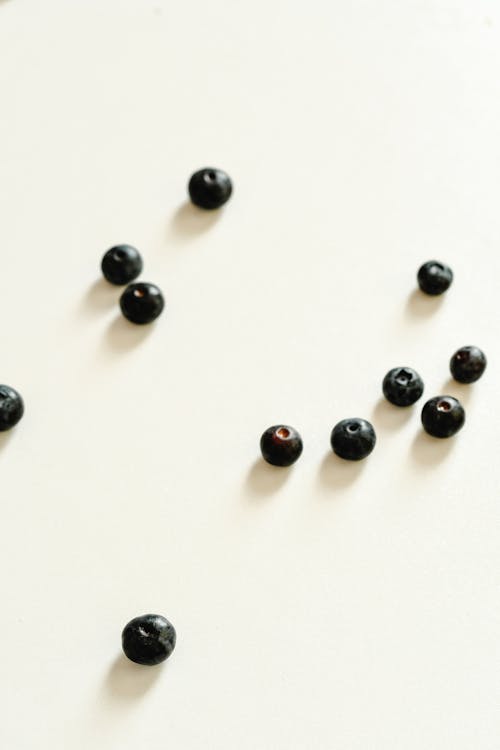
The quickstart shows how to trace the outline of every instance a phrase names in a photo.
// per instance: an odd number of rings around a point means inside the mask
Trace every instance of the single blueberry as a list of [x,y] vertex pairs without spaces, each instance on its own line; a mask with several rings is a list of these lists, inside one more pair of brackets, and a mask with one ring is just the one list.
[[452,436],[458,432],[463,426],[465,422],[465,410],[458,400],[454,397],[445,395],[435,397],[427,401],[422,410],[421,418],[423,426],[426,432],[434,437],[441,438],[447,438]]
[[24,403],[20,394],[14,389],[6,385],[0,385],[0,431],[5,431],[9,430],[19,422],[24,413]]
[[483,374],[486,368],[487,362],[486,356],[482,350],[475,346],[464,346],[455,352],[450,361],[450,370],[454,379],[462,383],[468,384],[477,381]]
[[432,260],[423,264],[418,271],[417,278],[421,291],[429,295],[435,296],[444,293],[450,286],[453,280],[453,272],[448,266],[438,261]]
[[102,259],[101,266],[102,272],[107,281],[116,285],[123,285],[129,283],[139,276],[143,268],[143,262],[140,253],[136,248],[126,244],[112,247],[105,253]]
[[363,459],[373,451],[376,443],[376,433],[371,423],[366,420],[359,418],[351,418],[343,420],[336,424],[331,433],[331,442],[332,450],[341,458],[354,461]]
[[303,448],[303,443],[300,434],[292,427],[285,425],[275,425],[268,428],[261,437],[260,446],[263,458],[272,465],[284,467],[292,465],[301,455]]
[[145,614],[131,620],[125,627],[122,633],[122,647],[125,654],[130,660],[136,663],[146,665],[156,665],[166,660],[174,650],[176,642],[176,632],[174,627],[165,617],[155,614]]
[[195,172],[190,178],[188,186],[188,190],[191,201],[197,206],[204,209],[216,209],[220,207],[228,201],[232,193],[232,182],[228,175],[222,170],[208,167]]
[[424,389],[424,384],[420,376],[414,369],[407,367],[398,367],[390,370],[384,378],[382,387],[385,398],[394,405],[404,407],[412,405],[422,396]]
[[151,322],[159,316],[164,308],[164,299],[161,291],[156,285],[145,282],[138,282],[129,285],[124,291],[120,298],[120,305],[123,315],[130,321],[137,324],[146,324]]

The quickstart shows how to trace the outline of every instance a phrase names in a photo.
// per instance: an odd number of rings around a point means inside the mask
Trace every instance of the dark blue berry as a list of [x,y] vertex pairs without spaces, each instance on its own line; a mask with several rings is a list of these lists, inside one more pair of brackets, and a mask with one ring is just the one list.
[[164,299],[161,291],[156,285],[145,282],[138,282],[129,285],[122,294],[120,298],[120,305],[123,315],[130,321],[137,324],[146,324],[151,322],[159,316],[164,308]]
[[232,192],[232,183],[228,175],[222,170],[208,167],[195,172],[191,177],[188,186],[188,190],[191,200],[196,206],[206,209],[216,209],[220,207],[228,201]]
[[452,436],[458,432],[463,426],[465,422],[465,413],[464,409],[458,400],[451,396],[438,396],[427,401],[423,408],[421,416],[422,424],[426,432],[434,437],[443,438],[447,438]]
[[462,383],[468,384],[477,381],[482,375],[486,369],[487,361],[486,357],[482,350],[475,346],[464,346],[455,352],[450,361],[450,370],[454,379]]
[[6,385],[0,385],[0,431],[7,431],[16,425],[20,420],[24,413],[24,403],[20,394],[14,389]]
[[451,285],[453,278],[453,272],[448,266],[438,261],[432,260],[423,264],[420,268],[418,272],[417,278],[420,289],[426,294],[435,296],[444,293]]
[[412,405],[421,397],[424,390],[424,384],[419,374],[411,368],[407,367],[398,367],[390,370],[386,375],[383,381],[383,392],[386,399],[395,405],[404,407]]
[[171,654],[175,647],[176,641],[176,632],[172,624],[164,616],[153,614],[147,614],[132,619],[125,627],[122,633],[122,645],[124,653],[131,661],[145,665],[156,665],[166,660]]
[[263,458],[269,463],[276,466],[289,466],[295,462],[301,455],[303,448],[303,443],[300,434],[292,427],[285,425],[275,425],[268,428],[261,437],[260,446]]
[[331,433],[331,445],[334,452],[341,458],[354,461],[363,459],[373,451],[376,441],[376,433],[371,423],[366,420],[359,418],[351,418],[343,420],[336,424]]
[[142,258],[137,249],[129,245],[119,245],[111,248],[105,253],[102,259],[101,266],[102,272],[107,281],[116,285],[122,285],[127,284],[134,280],[141,273],[143,266]]

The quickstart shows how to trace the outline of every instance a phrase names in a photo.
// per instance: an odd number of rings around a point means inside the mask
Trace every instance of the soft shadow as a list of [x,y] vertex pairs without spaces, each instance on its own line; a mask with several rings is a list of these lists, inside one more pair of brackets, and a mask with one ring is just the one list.
[[108,310],[117,303],[117,300],[121,291],[120,287],[113,285],[101,278],[96,280],[89,288],[86,293],[83,300],[85,308],[97,313],[101,313]]
[[172,218],[169,227],[169,234],[174,234],[178,239],[189,240],[208,230],[217,223],[222,213],[221,209],[207,210],[196,207],[191,202],[187,201],[177,209]]
[[0,452],[5,448],[6,448],[12,437],[13,429],[1,432],[0,433]]
[[429,435],[421,429],[417,434],[411,445],[411,458],[418,465],[430,467],[439,464],[453,451],[454,437],[448,438],[436,438]]
[[399,407],[392,404],[382,397],[381,397],[372,411],[372,418],[375,424],[375,429],[391,430],[400,428],[407,423],[414,413],[414,409],[410,406],[406,407]]
[[320,466],[319,475],[320,484],[329,490],[340,490],[348,487],[353,484],[363,471],[366,460],[355,461],[351,461],[339,458],[332,452],[328,452],[325,456]]
[[467,405],[471,398],[474,392],[474,384],[464,384],[457,381],[454,378],[450,377],[443,385],[441,393],[444,395],[450,395],[458,399],[463,405]]
[[278,491],[285,483],[290,475],[293,467],[278,467],[270,465],[261,458],[258,458],[250,469],[246,478],[245,485],[247,490],[253,499],[262,499]]
[[135,324],[128,321],[122,316],[115,318],[106,330],[104,337],[104,347],[113,354],[122,354],[130,351],[143,344],[155,327],[155,323],[140,325]]
[[139,699],[145,695],[151,688],[157,680],[165,665],[148,666],[140,665],[130,661],[123,655],[119,655],[114,661],[110,667],[105,679],[105,690],[114,700],[125,701],[134,701]]
[[408,299],[406,304],[405,313],[408,318],[415,320],[420,320],[428,318],[437,312],[443,303],[444,295],[438,295],[434,296],[425,294],[417,288],[413,290]]

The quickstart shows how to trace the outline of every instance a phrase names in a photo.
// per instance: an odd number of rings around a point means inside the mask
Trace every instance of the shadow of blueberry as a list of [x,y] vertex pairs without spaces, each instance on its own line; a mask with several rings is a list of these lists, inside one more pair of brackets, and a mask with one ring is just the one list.
[[6,448],[8,444],[12,438],[14,431],[15,430],[8,430],[6,431],[0,432],[0,451],[1,451]]
[[208,230],[217,223],[223,213],[221,209],[211,211],[202,209],[195,206],[190,202],[186,201],[177,209],[172,218],[169,225],[169,236],[173,236],[180,240],[186,241],[195,238],[202,233]]
[[330,450],[325,456],[320,466],[319,475],[319,483],[325,488],[329,490],[342,490],[351,486],[358,478],[363,471],[368,459],[357,461],[351,461],[343,459],[339,457]]
[[155,327],[155,323],[143,325],[139,325],[129,322],[122,315],[118,315],[111,323],[106,330],[103,339],[103,347],[107,354],[111,356],[125,354],[141,346],[151,334]]
[[88,289],[83,299],[83,306],[85,310],[91,313],[100,314],[104,311],[108,311],[116,304],[120,291],[120,287],[114,286],[102,278],[95,280]]
[[251,467],[246,477],[245,486],[246,491],[252,500],[263,499],[277,492],[285,484],[291,473],[293,467],[278,467],[270,465],[261,458],[258,458]]
[[422,428],[415,437],[411,445],[411,457],[414,462],[422,466],[431,467],[440,464],[452,452],[457,437],[443,438],[436,438],[428,435]]
[[143,666],[130,661],[121,653],[111,665],[105,679],[105,690],[111,700],[123,702],[130,701],[135,701],[141,698],[151,689],[165,667],[166,666],[162,664],[155,666]]
[[474,384],[464,384],[457,381],[452,377],[449,377],[442,387],[440,393],[452,395],[460,401],[463,405],[467,405],[470,401],[475,391]]
[[446,295],[432,296],[427,295],[417,288],[411,293],[407,301],[405,309],[405,316],[409,319],[417,322],[427,319],[436,313],[442,305]]
[[376,430],[393,430],[401,427],[409,421],[415,414],[415,407],[418,412],[418,402],[416,406],[400,407],[394,405],[389,402],[383,397],[381,397],[372,411],[372,417]]

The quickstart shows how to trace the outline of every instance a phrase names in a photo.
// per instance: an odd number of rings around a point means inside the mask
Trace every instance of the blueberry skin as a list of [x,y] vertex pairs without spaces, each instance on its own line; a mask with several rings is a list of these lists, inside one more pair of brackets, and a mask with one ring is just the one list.
[[454,379],[462,383],[469,384],[478,380],[483,374],[486,368],[487,360],[484,352],[475,346],[464,346],[455,352],[450,361],[450,370]]
[[146,324],[151,322],[159,316],[164,308],[164,299],[161,291],[156,285],[146,282],[138,282],[129,285],[122,294],[120,298],[120,305],[123,315],[131,322],[138,324]]
[[20,394],[14,389],[6,385],[0,385],[0,431],[5,431],[9,430],[19,422],[24,413],[24,403]]
[[463,426],[465,422],[465,410],[457,399],[451,396],[436,396],[425,403],[422,411],[421,418],[423,427],[427,433],[434,437],[441,438],[447,438],[452,436],[458,432]]
[[109,249],[102,258],[101,267],[102,272],[106,280],[111,283],[117,285],[124,285],[129,283],[139,276],[143,268],[143,263],[141,255],[137,249],[129,245],[118,245]]
[[350,418],[343,420],[336,424],[331,433],[331,447],[335,454],[344,459],[354,461],[360,460],[368,456],[374,449],[376,442],[376,433],[371,423],[366,420],[359,418]]
[[419,374],[411,368],[407,367],[398,367],[390,370],[386,375],[383,381],[382,388],[384,396],[388,401],[397,406],[404,407],[412,405],[422,396],[424,389],[424,384]]
[[275,466],[286,467],[292,465],[300,456],[303,450],[303,444],[301,436],[293,427],[286,425],[275,425],[268,428],[261,436],[260,445],[262,455],[265,461]]
[[418,271],[417,278],[421,291],[429,295],[435,296],[444,293],[450,286],[453,280],[453,272],[448,266],[438,261],[432,260],[423,264]]
[[158,664],[166,660],[174,650],[176,642],[176,631],[172,624],[163,616],[155,614],[145,614],[131,620],[125,627],[122,633],[122,647],[127,658],[136,663],[150,666]]
[[232,183],[230,178],[224,171],[215,168],[207,167],[196,172],[191,176],[188,186],[188,190],[191,201],[198,207],[209,210],[216,209],[225,204],[229,199],[232,193]]

